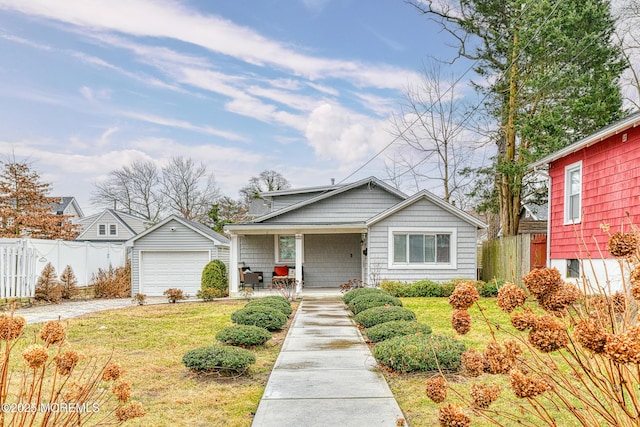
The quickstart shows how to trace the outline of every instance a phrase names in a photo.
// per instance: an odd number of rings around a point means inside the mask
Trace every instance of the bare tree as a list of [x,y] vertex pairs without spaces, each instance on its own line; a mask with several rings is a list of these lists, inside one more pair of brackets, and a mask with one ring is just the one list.
[[240,189],[241,198],[243,203],[248,206],[253,199],[257,198],[259,193],[267,191],[271,191],[282,190],[290,188],[291,186],[289,182],[283,175],[276,171],[272,170],[265,170],[258,175],[251,178],[250,179],[248,184]]
[[101,183],[96,183],[91,202],[98,206],[117,209],[146,219],[152,222],[156,222],[161,214],[163,203],[163,195],[161,191],[161,181],[160,172],[153,161],[137,161],[118,170],[111,171],[107,180]]
[[462,84],[452,76],[444,78],[440,65],[434,61],[423,67],[422,80],[417,84],[406,89],[404,103],[401,107],[401,115],[392,119],[393,134],[402,144],[396,152],[391,165],[387,165],[387,173],[397,186],[411,180],[411,186],[418,190],[435,182],[440,182],[436,191],[448,202],[462,204],[465,198],[465,187],[472,178],[459,174],[462,169],[470,166],[473,156],[472,143],[468,140],[471,133],[465,129],[462,98],[460,91]]
[[626,101],[636,109],[640,108],[640,5],[637,0],[623,0],[614,2],[616,19],[616,35],[619,43],[622,49],[622,53],[629,66],[621,78],[621,82],[623,91]]
[[171,211],[175,212],[186,219],[201,222],[205,221],[212,206],[220,196],[220,192],[216,185],[214,175],[208,172],[204,163],[196,164],[191,158],[173,157],[162,170],[162,193]]

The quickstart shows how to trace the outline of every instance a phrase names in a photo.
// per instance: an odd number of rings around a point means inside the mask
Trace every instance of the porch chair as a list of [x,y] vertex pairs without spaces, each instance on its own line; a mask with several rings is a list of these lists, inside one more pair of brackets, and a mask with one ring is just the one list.
[[245,267],[243,268],[239,268],[239,272],[240,282],[244,288],[248,288],[255,289],[259,288],[261,283],[263,283],[263,272],[253,272]]

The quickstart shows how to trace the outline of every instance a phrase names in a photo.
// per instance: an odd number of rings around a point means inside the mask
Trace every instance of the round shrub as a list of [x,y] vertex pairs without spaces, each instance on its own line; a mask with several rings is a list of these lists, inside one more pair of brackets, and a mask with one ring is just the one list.
[[374,356],[378,362],[397,372],[424,372],[441,370],[450,371],[456,371],[460,369],[462,355],[466,350],[465,343],[454,338],[435,335],[410,335],[408,336],[397,336],[377,344],[374,349]]
[[226,296],[219,289],[211,288],[200,289],[196,294],[196,297],[205,301],[212,301],[217,298],[222,298],[220,297]]
[[370,308],[374,307],[387,305],[398,306],[402,306],[402,302],[397,298],[385,293],[370,293],[368,294],[360,295],[350,301],[349,308],[354,314],[356,314]]
[[346,293],[343,297],[343,301],[348,305],[353,299],[357,297],[365,294],[380,293],[387,293],[381,289],[377,288],[356,288]]
[[196,348],[185,353],[182,360],[183,364],[190,370],[194,372],[235,372],[240,373],[245,372],[249,365],[255,363],[256,359],[254,354],[248,350],[237,347],[218,345]]
[[380,288],[388,293],[393,296],[398,297],[404,297],[403,293],[403,289],[406,288],[406,283],[398,281],[389,280],[385,280],[380,283]]
[[250,325],[244,325],[240,324],[227,327],[216,334],[216,339],[223,343],[236,346],[250,347],[263,344],[273,337],[267,329],[261,327]]
[[290,307],[291,307],[291,303],[288,299],[283,296],[279,295],[269,295],[267,296],[259,298],[264,301],[273,300],[285,303],[286,304]]
[[282,329],[288,318],[279,310],[265,305],[261,306],[245,307],[234,312],[231,316],[232,321],[237,324],[252,325],[262,327],[270,331]]
[[207,289],[211,288],[218,289],[224,297],[228,295],[228,280],[226,266],[221,260],[216,259],[209,262],[203,269],[201,280],[201,289]]
[[431,334],[432,328],[426,324],[413,321],[397,320],[375,325],[365,330],[368,340],[375,343],[386,340],[398,336],[412,335],[420,333],[424,335]]
[[259,298],[251,301],[244,306],[247,307],[264,306],[274,308],[282,312],[286,316],[291,315],[292,311],[291,305],[284,302],[280,300],[274,299],[267,299]]
[[375,307],[362,311],[355,316],[355,321],[359,324],[366,328],[374,326],[378,324],[394,320],[416,321],[416,316],[414,312],[403,307],[393,306],[387,307],[381,306],[379,307]]

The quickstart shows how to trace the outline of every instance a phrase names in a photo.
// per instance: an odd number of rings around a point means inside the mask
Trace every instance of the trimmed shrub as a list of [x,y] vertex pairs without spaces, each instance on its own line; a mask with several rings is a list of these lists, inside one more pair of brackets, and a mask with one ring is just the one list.
[[167,298],[170,304],[171,303],[175,303],[179,300],[183,300],[187,298],[187,297],[183,292],[181,289],[175,288],[168,288],[170,289],[166,289],[163,293]]
[[190,370],[194,372],[233,372],[240,373],[245,372],[249,365],[255,363],[256,359],[255,355],[248,350],[236,347],[220,345],[197,348],[185,353],[182,360],[183,364]]
[[279,330],[286,324],[287,318],[280,310],[271,307],[257,305],[259,306],[245,307],[234,312],[231,316],[231,320],[236,324],[251,325],[262,327],[270,331]]
[[222,330],[216,334],[216,339],[223,343],[236,346],[250,347],[263,344],[273,337],[267,329],[261,327],[250,325],[233,325]]
[[455,283],[451,282],[442,283],[442,284],[429,280],[423,280],[407,284],[395,281],[382,282],[384,283],[380,285],[393,296],[398,297],[449,297],[455,287]]
[[382,341],[398,336],[421,334],[426,335],[431,334],[432,329],[428,324],[420,323],[414,321],[396,320],[378,324],[366,329],[365,333],[369,341],[376,343]]
[[397,372],[424,372],[441,370],[446,371],[456,371],[460,369],[462,355],[466,350],[465,343],[454,338],[435,335],[410,335],[408,336],[397,336],[377,344],[374,349],[374,356],[378,362]]
[[226,265],[220,260],[216,259],[211,261],[204,267],[201,278],[201,289],[207,289],[211,288],[219,290],[222,296],[228,296],[228,281]]
[[343,295],[343,301],[348,305],[353,299],[357,297],[365,294],[380,293],[387,293],[381,289],[377,288],[357,288],[350,291]]
[[258,298],[251,301],[244,306],[247,307],[264,306],[274,308],[282,312],[287,317],[292,314],[292,310],[291,305],[287,303],[277,299],[268,299]]
[[359,324],[366,328],[368,328],[376,325],[394,320],[401,320],[414,321],[416,320],[416,316],[414,312],[403,307],[393,306],[386,307],[385,305],[380,307],[375,307],[362,311],[355,316],[355,321]]
[[368,294],[358,296],[349,302],[349,308],[355,315],[369,308],[387,305],[398,306],[402,306],[402,302],[397,298],[385,293],[370,293]]
[[267,296],[259,298],[262,300],[273,300],[280,301],[285,303],[290,307],[291,307],[291,303],[288,299],[283,296],[279,295],[269,295]]
[[217,298],[221,298],[225,296],[219,289],[211,288],[205,288],[207,289],[202,289],[198,291],[197,290],[196,297],[205,301],[211,301]]
[[488,282],[478,281],[476,283],[476,287],[481,297],[496,297],[498,294],[499,287],[503,286],[506,283],[503,281],[492,280]]

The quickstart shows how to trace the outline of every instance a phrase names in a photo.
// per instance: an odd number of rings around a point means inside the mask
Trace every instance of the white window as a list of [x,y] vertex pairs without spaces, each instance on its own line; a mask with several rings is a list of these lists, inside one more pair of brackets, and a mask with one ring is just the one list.
[[106,224],[99,224],[98,227],[98,235],[101,236],[106,236]]
[[295,235],[275,235],[275,245],[276,263],[289,263],[287,264],[295,263],[296,259],[296,239]]
[[455,268],[456,260],[456,229],[444,229],[422,228],[418,229],[404,228],[390,228],[389,233],[389,262],[390,268]]
[[109,235],[112,236],[117,236],[117,225],[115,224],[110,224],[109,227]]
[[565,167],[565,192],[564,215],[564,224],[570,224],[579,223],[581,219],[582,182],[582,162],[578,162]]

